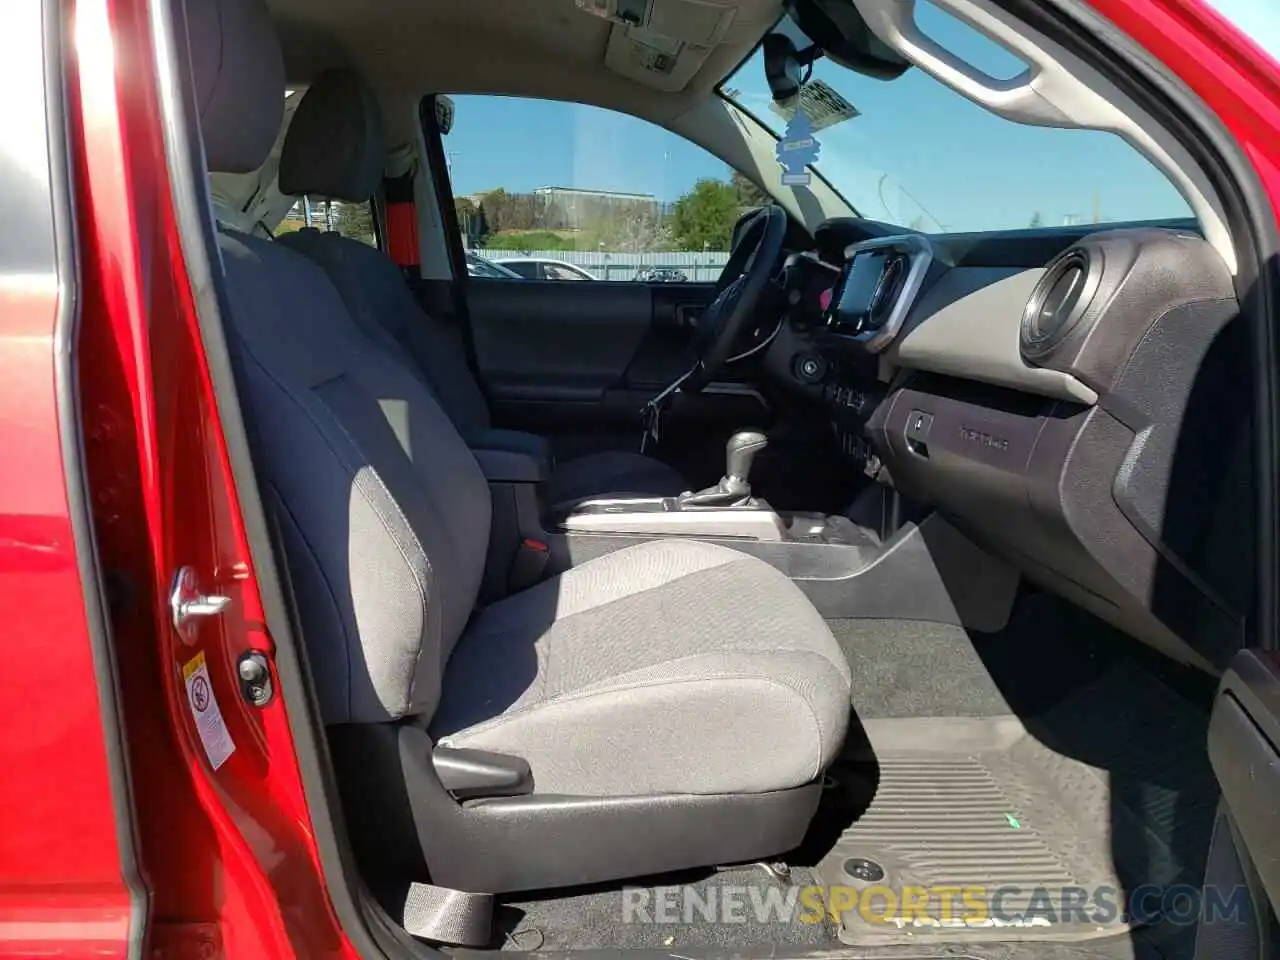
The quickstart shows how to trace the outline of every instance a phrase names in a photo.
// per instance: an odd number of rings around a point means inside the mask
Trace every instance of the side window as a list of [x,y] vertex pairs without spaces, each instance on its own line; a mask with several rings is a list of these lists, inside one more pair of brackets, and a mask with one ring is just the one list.
[[536,99],[454,94],[454,121],[444,143],[460,229],[473,276],[490,276],[481,260],[527,279],[601,281],[709,281],[717,278],[728,256],[732,228],[742,211],[769,201],[761,189],[701,148],[647,121],[595,107]]
[[544,275],[546,279],[558,280],[579,280],[592,279],[583,271],[574,269],[568,265],[552,264],[546,264],[544,270]]
[[333,200],[314,200],[310,198],[301,198],[293,205],[275,230],[276,234],[302,229],[309,226],[319,230],[336,232],[374,247],[378,246],[371,205]]

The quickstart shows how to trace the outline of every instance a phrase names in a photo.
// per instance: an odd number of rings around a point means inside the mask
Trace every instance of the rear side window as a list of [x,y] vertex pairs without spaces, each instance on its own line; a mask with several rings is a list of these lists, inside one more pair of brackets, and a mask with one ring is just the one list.
[[707,281],[717,279],[727,258],[733,226],[742,213],[769,200],[752,182],[700,147],[671,132],[637,118],[596,107],[526,98],[453,94],[454,121],[444,143],[460,230],[469,254],[501,265],[527,279],[629,281],[651,276],[658,280]]
[[336,232],[376,248],[378,244],[371,205],[341,201],[317,200],[302,198],[295,203],[274,231],[277,235],[309,227],[325,231]]

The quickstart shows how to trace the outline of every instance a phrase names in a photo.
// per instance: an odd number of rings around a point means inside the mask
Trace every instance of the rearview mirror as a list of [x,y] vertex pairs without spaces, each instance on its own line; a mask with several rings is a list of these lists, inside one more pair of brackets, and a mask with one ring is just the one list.
[[453,122],[455,109],[453,100],[446,95],[436,95],[435,100],[435,109],[437,129],[442,137],[450,132]]
[[902,75],[912,64],[878,38],[866,24],[854,4],[846,0],[793,0],[790,13],[798,25],[826,57],[849,69],[881,80],[892,80]]
[[767,81],[773,100],[777,103],[784,103],[798,96],[802,85],[802,64],[795,44],[786,34],[776,32],[767,34],[763,40],[764,67]]

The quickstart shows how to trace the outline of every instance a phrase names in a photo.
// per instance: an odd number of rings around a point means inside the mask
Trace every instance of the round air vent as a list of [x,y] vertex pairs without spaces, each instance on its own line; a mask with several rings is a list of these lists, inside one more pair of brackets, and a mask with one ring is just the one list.
[[1020,339],[1023,354],[1030,358],[1040,358],[1052,351],[1073,329],[1090,304],[1097,287],[1100,268],[1085,249],[1075,248],[1051,263],[1031,294],[1023,315]]

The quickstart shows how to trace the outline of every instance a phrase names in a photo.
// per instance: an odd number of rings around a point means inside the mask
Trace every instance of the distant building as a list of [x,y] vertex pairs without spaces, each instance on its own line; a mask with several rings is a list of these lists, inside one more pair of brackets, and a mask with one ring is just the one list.
[[640,202],[657,203],[657,198],[651,194],[646,194],[610,191],[571,187],[561,187],[547,186],[538,188],[532,190],[533,195],[556,200],[571,201],[578,198],[589,198],[600,201],[609,202]]
[[533,189],[530,193],[542,203],[543,216],[551,223],[561,224],[569,228],[580,228],[592,222],[609,217],[610,212],[645,210],[655,216],[662,213],[662,205],[656,196],[649,194],[621,192],[569,187],[546,186]]

